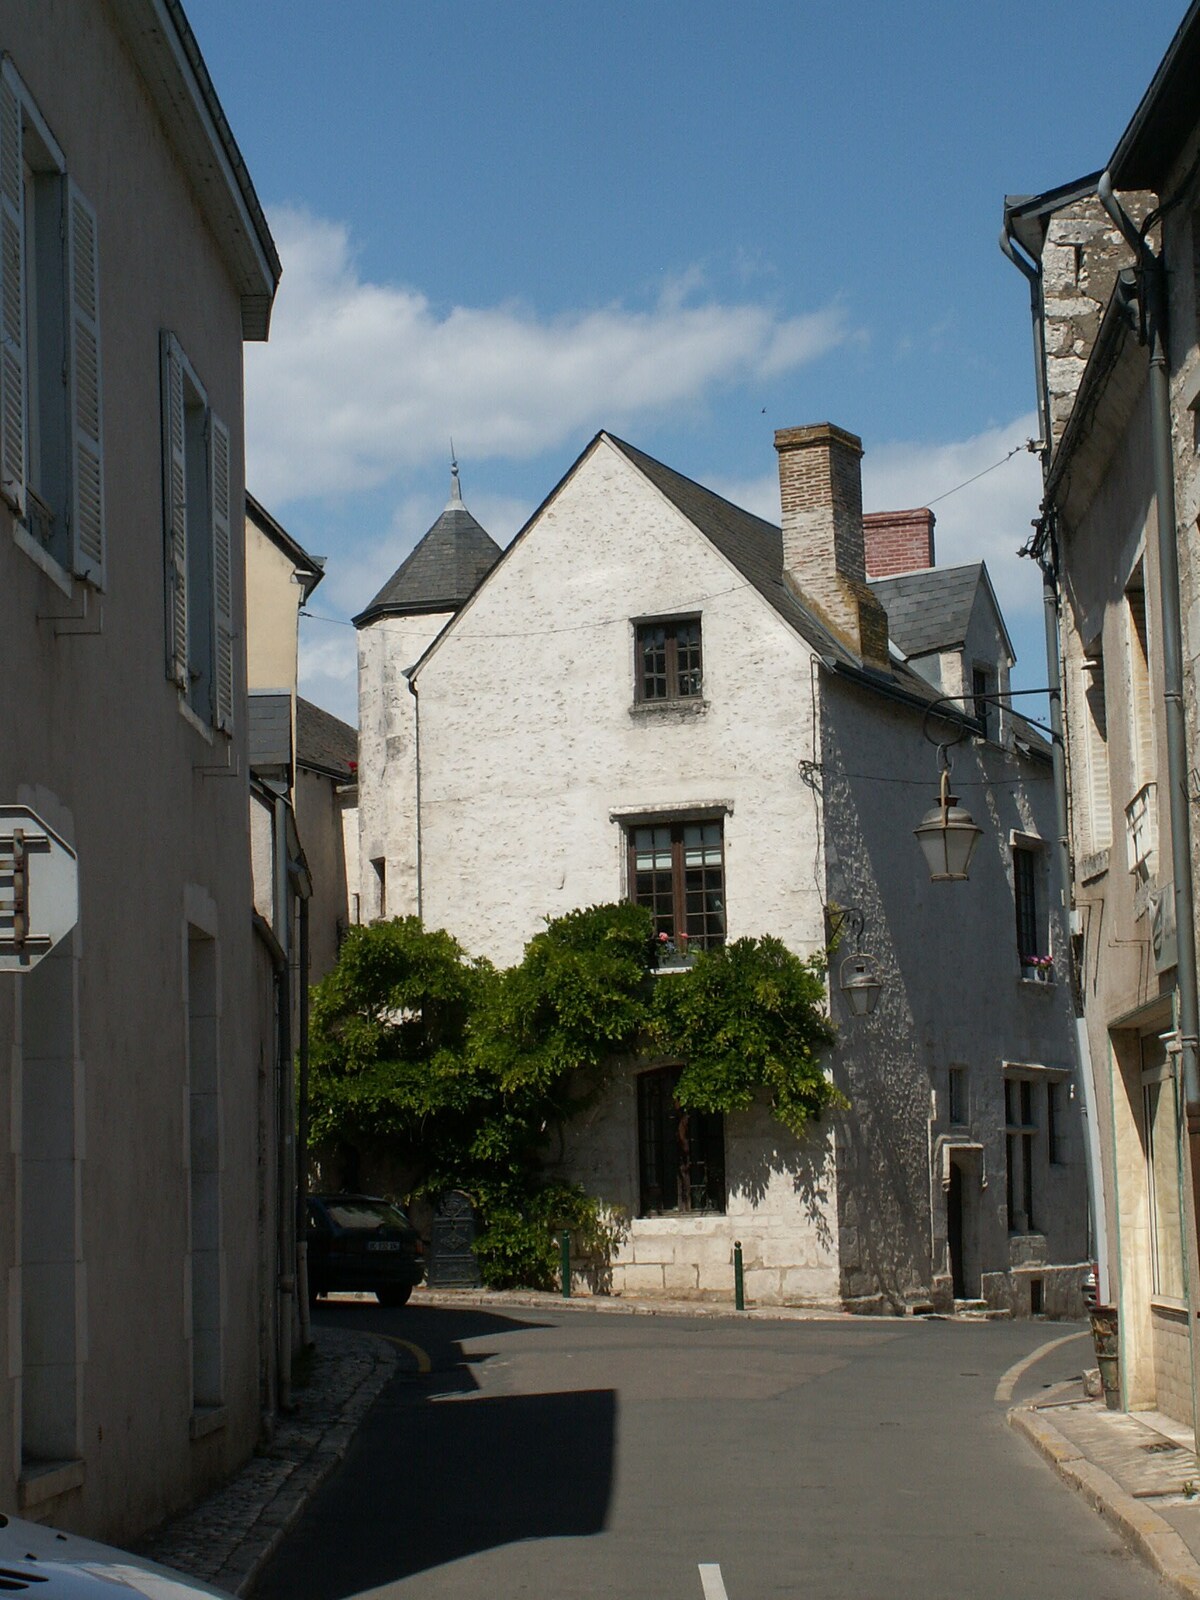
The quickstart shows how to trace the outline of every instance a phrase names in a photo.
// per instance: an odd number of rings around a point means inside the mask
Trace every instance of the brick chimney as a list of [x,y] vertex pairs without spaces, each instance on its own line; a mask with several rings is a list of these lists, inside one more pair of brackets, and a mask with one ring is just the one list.
[[795,591],[852,653],[871,666],[889,667],[887,616],[866,583],[860,465],[862,440],[829,422],[776,431],[774,443],[778,453],[782,517],[784,575]]
[[934,538],[935,516],[927,507],[893,512],[885,511],[865,514],[863,520],[866,577],[871,579],[931,568],[934,564]]

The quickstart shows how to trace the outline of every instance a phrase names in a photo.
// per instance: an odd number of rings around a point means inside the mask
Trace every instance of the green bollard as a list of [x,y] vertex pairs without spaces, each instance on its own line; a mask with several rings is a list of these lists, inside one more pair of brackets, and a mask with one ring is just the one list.
[[735,1296],[735,1310],[740,1311],[745,1311],[744,1278],[742,1245],[740,1241],[734,1241],[734,1274]]
[[560,1264],[562,1288],[562,1298],[567,1299],[571,1298],[570,1264],[570,1233],[564,1230],[560,1234]]

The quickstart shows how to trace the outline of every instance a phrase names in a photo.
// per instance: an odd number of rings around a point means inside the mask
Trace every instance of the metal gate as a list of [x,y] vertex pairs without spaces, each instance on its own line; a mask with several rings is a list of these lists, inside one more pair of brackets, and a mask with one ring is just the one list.
[[464,1192],[455,1190],[445,1193],[439,1201],[432,1221],[431,1248],[427,1282],[432,1287],[479,1287],[482,1281],[473,1246],[477,1230],[474,1210],[470,1197]]

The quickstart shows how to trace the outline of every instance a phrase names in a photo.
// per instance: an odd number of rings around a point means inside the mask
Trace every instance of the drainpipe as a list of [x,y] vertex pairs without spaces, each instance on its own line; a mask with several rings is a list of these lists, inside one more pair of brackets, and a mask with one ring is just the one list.
[[301,1346],[307,1349],[312,1341],[308,1284],[307,1225],[309,1107],[309,985],[310,963],[310,901],[308,895],[302,893],[299,904],[298,964],[299,1002],[298,1037],[298,1094],[296,1169],[296,1219],[297,1301],[299,1310]]
[[290,921],[291,900],[287,830],[287,800],[277,795],[274,804],[274,917],[276,934],[283,951],[283,960],[277,972],[278,1018],[278,1155],[277,1252],[279,1407],[285,1413],[292,1409],[291,1387],[292,1333],[295,1310],[295,1154],[291,1023],[292,993],[290,968],[292,945]]
[[421,763],[419,697],[415,681],[409,675],[408,686],[414,700],[414,753],[415,775],[415,835],[416,857],[416,900],[418,921],[423,923],[423,879],[421,801]]
[[[1062,924],[1069,938],[1073,878],[1069,837],[1068,800],[1062,708],[1061,653],[1056,532],[1052,522],[1043,523],[1043,545],[1037,561],[1042,572],[1045,651],[1052,745],[1052,772],[1056,817],[1056,858],[1060,885]],[[1097,1289],[1101,1303],[1110,1303],[1107,1215],[1104,1200],[1098,1119],[1098,1089],[1085,1018],[1081,1015],[1074,1018],[1075,1053],[1080,1087],[1092,1251],[1097,1265]],[[1043,475],[1051,460],[1051,422],[1046,372],[1041,272],[1018,251],[1006,225],[1000,240],[1001,250],[1026,278],[1029,286]]]

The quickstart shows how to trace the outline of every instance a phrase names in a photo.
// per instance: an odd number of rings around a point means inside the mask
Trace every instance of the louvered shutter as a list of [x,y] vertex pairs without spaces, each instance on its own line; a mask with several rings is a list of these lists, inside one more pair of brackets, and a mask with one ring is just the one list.
[[163,429],[163,458],[166,606],[166,663],[168,675],[184,693],[189,690],[188,657],[187,532],[184,379],[181,352],[173,335],[164,332],[161,345]]
[[101,589],[104,585],[105,555],[97,239],[95,213],[73,183],[68,184],[68,251],[71,499],[70,504],[73,571]]
[[234,713],[234,657],[233,586],[230,499],[230,441],[228,429],[215,414],[210,413],[210,469],[215,625],[215,719],[217,728],[232,733]]
[[26,465],[25,371],[24,194],[21,105],[7,72],[0,73],[0,492],[21,516],[25,511]]

